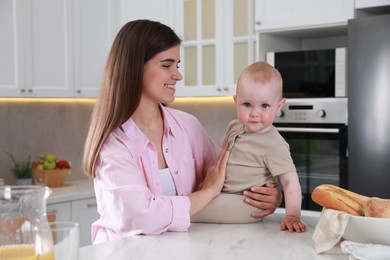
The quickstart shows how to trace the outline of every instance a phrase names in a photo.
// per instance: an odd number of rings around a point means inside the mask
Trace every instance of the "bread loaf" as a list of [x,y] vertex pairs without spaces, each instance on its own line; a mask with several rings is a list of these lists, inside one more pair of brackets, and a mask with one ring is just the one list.
[[360,216],[364,216],[365,214],[363,207],[369,198],[367,197],[339,187],[334,185],[327,184],[323,184],[316,187],[313,191],[311,195],[312,200],[321,206],[330,209],[338,210],[346,212],[352,215]]
[[386,218],[390,218],[390,200],[373,197],[374,198],[369,198],[363,206],[363,211],[364,209],[365,216],[369,217]]
[[327,184],[323,184],[316,187],[313,191],[311,196],[313,201],[322,206],[326,208],[336,210],[343,211],[352,215],[361,216],[373,217],[378,218],[390,218],[390,199],[383,199],[374,197],[372,198],[361,195],[334,185]]

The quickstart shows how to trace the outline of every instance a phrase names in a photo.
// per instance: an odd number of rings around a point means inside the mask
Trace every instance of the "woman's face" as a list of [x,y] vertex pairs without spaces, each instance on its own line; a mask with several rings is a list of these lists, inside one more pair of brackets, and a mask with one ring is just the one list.
[[143,90],[142,97],[158,102],[163,103],[170,103],[174,101],[174,97],[175,89],[176,82],[182,80],[182,76],[178,69],[178,65],[180,61],[180,47],[181,46],[177,45],[165,51],[161,52],[156,55],[151,59],[144,65],[143,84]]

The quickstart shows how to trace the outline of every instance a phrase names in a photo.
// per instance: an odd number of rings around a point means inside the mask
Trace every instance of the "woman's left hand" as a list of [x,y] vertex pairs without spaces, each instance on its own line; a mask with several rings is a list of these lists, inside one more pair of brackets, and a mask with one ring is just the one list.
[[261,209],[261,211],[252,212],[251,216],[255,218],[260,218],[264,217],[273,213],[280,204],[282,199],[282,195],[279,188],[276,184],[268,183],[263,186],[256,186],[252,187],[250,191],[244,191],[244,196],[246,196],[245,202],[250,205],[259,209]]

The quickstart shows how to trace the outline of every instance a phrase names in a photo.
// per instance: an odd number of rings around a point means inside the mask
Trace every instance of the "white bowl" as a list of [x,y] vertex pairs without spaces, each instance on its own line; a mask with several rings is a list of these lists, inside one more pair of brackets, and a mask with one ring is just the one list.
[[382,244],[390,245],[390,219],[380,218],[365,217],[355,216],[351,216],[344,232],[343,237],[344,239],[362,243]]

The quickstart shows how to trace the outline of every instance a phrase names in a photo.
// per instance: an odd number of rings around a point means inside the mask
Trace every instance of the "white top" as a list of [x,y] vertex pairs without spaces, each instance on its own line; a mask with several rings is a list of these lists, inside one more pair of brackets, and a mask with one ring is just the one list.
[[160,169],[159,171],[162,179],[162,182],[163,194],[167,196],[176,196],[177,194],[176,188],[171,174],[168,167],[164,169]]

